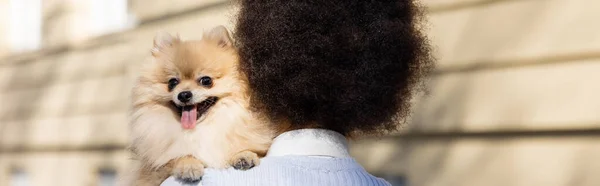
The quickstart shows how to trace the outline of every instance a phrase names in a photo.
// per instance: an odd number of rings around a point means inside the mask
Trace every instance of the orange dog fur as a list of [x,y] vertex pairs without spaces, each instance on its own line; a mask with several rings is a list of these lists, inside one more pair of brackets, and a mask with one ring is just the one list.
[[[152,52],[152,61],[148,62],[133,89],[131,121],[129,126],[132,140],[130,146],[135,158],[138,162],[126,180],[124,185],[158,185],[171,175],[182,181],[195,182],[200,180],[204,167],[225,168],[232,166],[238,169],[248,169],[258,164],[258,158],[265,154],[273,138],[274,132],[258,114],[250,110],[247,80],[238,71],[238,55],[228,31],[224,26],[218,26],[203,35],[202,40],[183,41],[177,36],[161,33],[155,37]],[[182,92],[189,92],[182,98]]]

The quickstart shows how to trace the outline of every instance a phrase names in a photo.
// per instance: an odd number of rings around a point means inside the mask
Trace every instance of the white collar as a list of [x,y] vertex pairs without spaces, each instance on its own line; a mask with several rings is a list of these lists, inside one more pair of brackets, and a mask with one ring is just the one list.
[[294,130],[282,133],[274,139],[272,144],[266,156],[304,155],[307,156],[321,156],[341,158],[346,158],[350,157],[347,139],[341,134],[334,131],[322,129],[301,129],[297,130]]

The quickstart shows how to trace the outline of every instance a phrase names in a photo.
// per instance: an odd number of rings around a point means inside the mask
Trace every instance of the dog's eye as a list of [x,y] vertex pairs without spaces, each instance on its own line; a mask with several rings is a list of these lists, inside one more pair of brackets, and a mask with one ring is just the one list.
[[208,87],[212,86],[213,82],[211,78],[207,76],[204,76],[202,77],[198,80],[199,84],[203,86]]
[[170,92],[173,88],[179,84],[179,80],[176,78],[171,78],[168,82],[168,88]]

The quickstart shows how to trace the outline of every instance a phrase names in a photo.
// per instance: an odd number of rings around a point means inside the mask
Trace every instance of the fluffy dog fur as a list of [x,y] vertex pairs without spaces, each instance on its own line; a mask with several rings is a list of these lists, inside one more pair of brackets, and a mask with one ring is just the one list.
[[[258,155],[264,155],[272,139],[273,134],[266,122],[260,120],[258,116],[249,109],[247,82],[238,72],[238,56],[227,30],[220,25],[204,35],[203,39],[198,41],[182,41],[177,37],[164,33],[157,35],[154,40],[153,57],[139,78],[133,89],[133,111],[131,115],[130,130],[132,139],[131,148],[138,163],[125,185],[158,185],[171,174],[181,180],[198,181],[203,172],[203,167],[225,168],[233,164],[235,168],[246,169],[258,163]],[[181,104],[177,100],[177,95],[183,91],[191,91],[193,95],[192,103],[197,104],[211,97],[217,97],[218,101],[197,120],[197,126],[192,129],[184,129],[180,121],[181,116],[174,104]],[[210,87],[200,85],[199,78],[207,75],[212,78],[214,84]],[[170,91],[168,84],[171,78],[177,78],[180,83]]]
[[398,124],[404,121],[409,114],[411,97],[423,78],[433,66],[433,60],[426,37],[421,33],[421,11],[415,2],[408,0],[380,1],[350,0],[308,1],[300,0],[239,0],[240,10],[234,35],[241,60],[241,71],[248,76],[252,103],[285,130],[316,127],[334,130],[347,135],[353,133],[377,133],[397,129]]

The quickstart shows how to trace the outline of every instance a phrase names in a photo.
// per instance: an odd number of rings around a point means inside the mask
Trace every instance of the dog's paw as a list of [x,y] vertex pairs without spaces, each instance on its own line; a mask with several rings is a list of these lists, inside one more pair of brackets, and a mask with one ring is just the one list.
[[249,151],[242,151],[233,157],[231,162],[231,166],[238,170],[247,170],[252,168],[258,165],[260,160],[257,154],[253,152]]
[[192,157],[183,157],[185,158],[180,158],[175,164],[173,168],[172,174],[178,182],[180,182],[185,185],[186,184],[196,185],[200,182],[202,177],[204,173],[204,167],[201,161],[198,160]]

